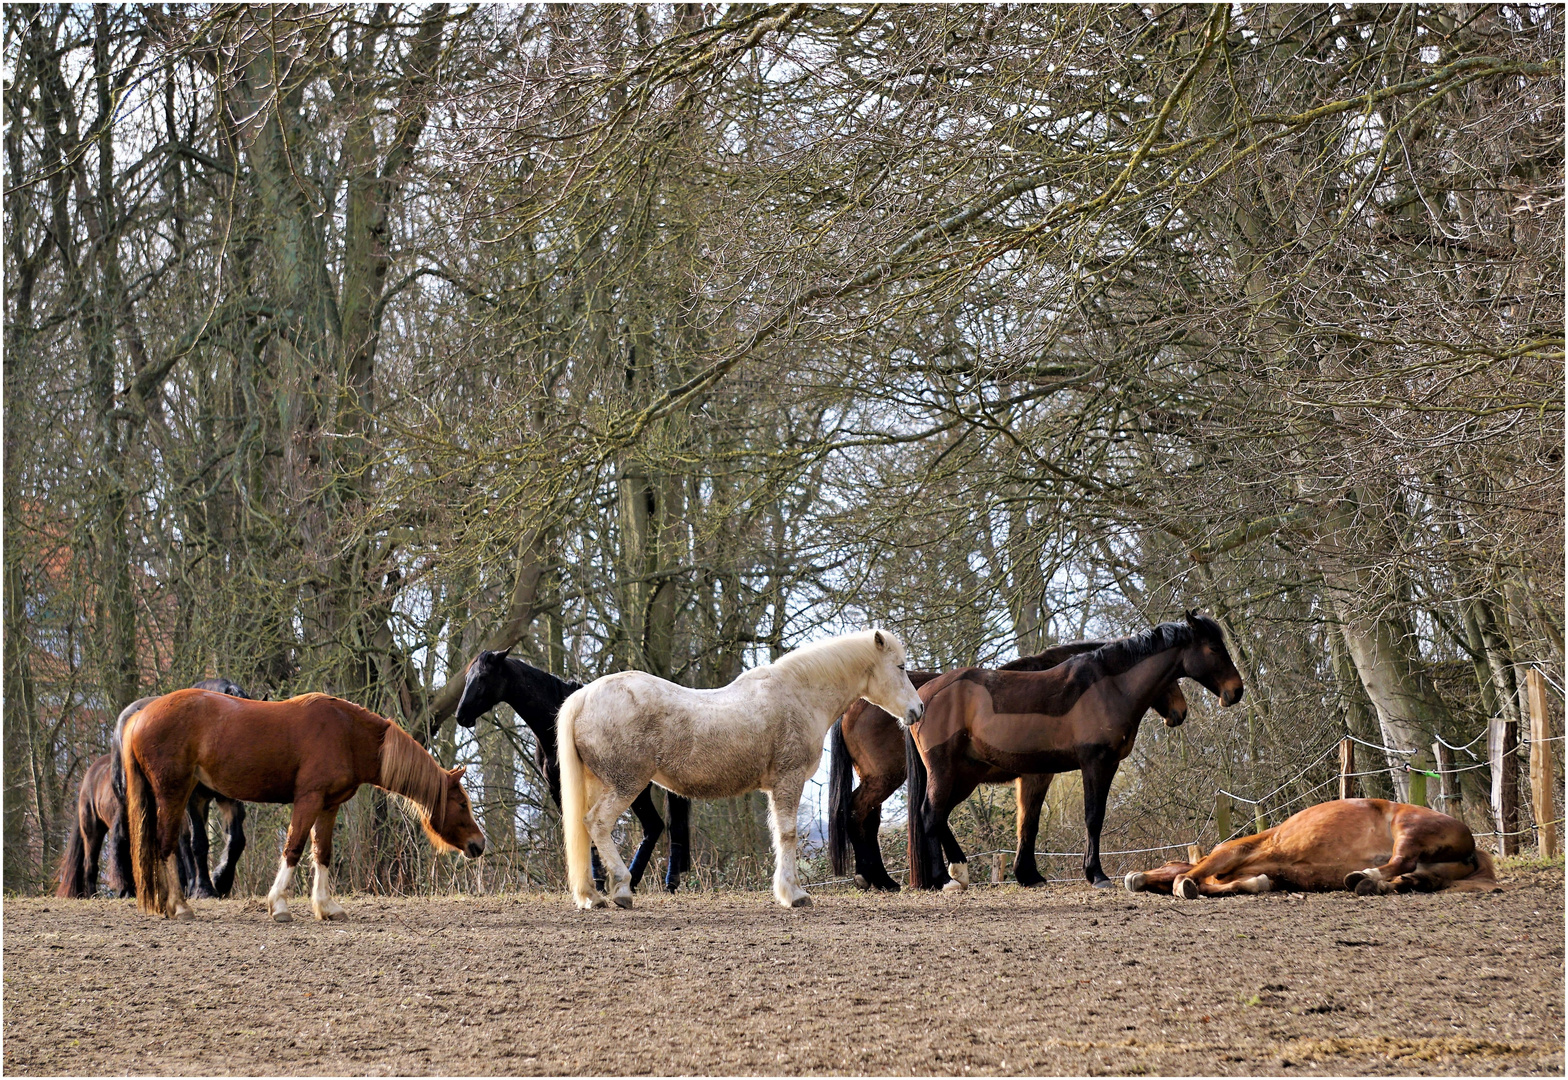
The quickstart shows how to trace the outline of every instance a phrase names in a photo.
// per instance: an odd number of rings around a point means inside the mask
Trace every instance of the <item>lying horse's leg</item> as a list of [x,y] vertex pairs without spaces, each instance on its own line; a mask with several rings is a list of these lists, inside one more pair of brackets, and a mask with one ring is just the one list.
[[623,861],[613,839],[613,829],[617,820],[636,798],[635,794],[622,794],[601,781],[596,783],[585,770],[586,791],[588,808],[585,814],[585,822],[590,838],[600,854],[607,872],[607,885],[611,900],[619,907],[628,908],[632,907],[632,897],[630,872]]
[[690,818],[691,800],[671,792],[667,796],[667,808],[669,815],[669,852],[665,882],[665,889],[672,893],[678,890],[682,873],[690,869]]
[[287,897],[294,871],[303,851],[306,839],[323,807],[323,796],[317,792],[298,796],[293,806],[290,824],[277,876],[267,896],[268,909],[275,922],[290,922],[292,918],[288,910]]
[[1085,813],[1086,845],[1083,865],[1086,878],[1095,888],[1113,888],[1114,884],[1104,872],[1100,858],[1100,840],[1109,792],[1119,761],[1110,748],[1095,748],[1090,758],[1083,763],[1082,771]]
[[[1348,874],[1345,880],[1345,888],[1362,896],[1394,891],[1400,887],[1396,880],[1404,877],[1416,869],[1421,851],[1419,843],[1407,834],[1396,831],[1394,847],[1390,860],[1381,866],[1368,868]],[[1405,882],[1404,889],[1412,887],[1413,883]]]
[[335,807],[318,815],[312,828],[313,850],[315,866],[311,898],[312,908],[317,920],[346,919],[346,911],[330,897],[329,881],[332,847],[332,837],[337,811]]
[[1128,892],[1156,892],[1170,895],[1173,890],[1173,884],[1178,876],[1190,873],[1194,864],[1183,862],[1173,862],[1152,870],[1140,872],[1129,872],[1124,879],[1124,885]]
[[1176,877],[1172,883],[1172,893],[1177,897],[1189,900],[1196,899],[1204,890],[1200,888],[1199,882],[1205,879],[1214,879],[1234,872],[1252,858],[1263,837],[1268,836],[1272,829],[1262,833],[1246,837],[1239,837],[1220,844],[1208,855]]
[[880,850],[879,837],[882,807],[887,798],[903,783],[903,778],[874,774],[864,776],[853,794],[848,826],[848,832],[854,851],[856,885],[897,893],[900,887],[887,872]]
[[791,773],[779,777],[775,787],[769,792],[770,824],[775,852],[774,895],[780,904],[787,907],[810,907],[813,902],[809,894],[799,887],[796,868],[797,860],[797,816],[800,799],[806,777],[799,773]]
[[1050,785],[1054,779],[1054,773],[1021,775],[1016,782],[1017,822],[1017,849],[1015,854],[1014,873],[1019,883],[1027,887],[1042,886],[1046,881],[1037,869],[1035,853],[1041,810]]
[[652,795],[652,784],[642,790],[631,803],[631,808],[641,824],[643,837],[633,856],[629,869],[631,889],[635,890],[643,876],[656,844],[664,830],[664,823],[655,806]]
[[216,801],[225,822],[225,847],[218,866],[212,876],[213,891],[217,897],[226,897],[232,890],[238,862],[248,843],[244,830],[245,810],[243,803],[218,796]]

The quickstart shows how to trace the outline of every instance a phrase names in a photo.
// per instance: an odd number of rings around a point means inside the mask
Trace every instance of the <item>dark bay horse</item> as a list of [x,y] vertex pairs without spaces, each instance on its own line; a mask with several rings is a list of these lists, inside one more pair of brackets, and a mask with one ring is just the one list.
[[1397,891],[1486,890],[1498,887],[1490,854],[1476,846],[1470,828],[1457,819],[1425,807],[1373,799],[1349,799],[1317,804],[1262,832],[1224,842],[1196,864],[1175,861],[1152,871],[1129,873],[1124,880],[1128,892],[1154,891],[1194,900],[1201,895],[1254,894],[1279,889],[1306,891],[1349,890],[1363,896]]
[[[121,805],[113,793],[111,756],[106,753],[95,759],[83,774],[66,849],[63,855],[57,877],[56,896],[60,898],[86,898],[97,892],[101,850],[112,825],[120,817]],[[133,895],[129,867],[125,867],[123,878],[112,857],[109,861],[109,887],[118,897]]]
[[[854,703],[830,733],[830,761],[828,845],[834,875],[845,876],[852,847],[856,885],[895,892],[900,888],[885,868],[878,840],[883,802],[906,782],[907,772],[904,730],[895,718],[863,699]],[[998,769],[985,783],[1017,782],[1017,848],[1013,870],[1018,881],[1027,887],[1045,883],[1036,866],[1034,850],[1041,811],[1053,774],[1017,776]],[[1037,654],[1018,658],[996,670],[1041,671],[1109,643],[1106,639],[1062,643]],[[1185,719],[1188,707],[1176,676],[1153,705],[1170,727],[1179,726]],[[907,673],[916,689],[937,678],[938,673],[919,671]],[[859,773],[860,785],[853,786],[854,774]],[[1122,757],[1131,751],[1129,740]]]
[[333,831],[338,808],[367,783],[403,797],[418,811],[425,833],[438,850],[457,850],[474,859],[484,852],[484,839],[460,780],[463,767],[447,770],[395,723],[349,701],[311,693],[280,702],[255,702],[207,691],[183,690],[159,697],[131,716],[123,731],[122,762],[127,784],[127,819],[138,904],[143,911],[184,920],[195,918],[171,867],[190,796],[198,783],[227,798],[253,802],[292,803],[292,814],[278,874],[267,897],[275,921],[290,921],[286,896],[308,834],[313,837],[316,868],[310,903],[318,919],[338,918],[346,914],[327,892]]
[[944,850],[950,861],[961,864],[964,857],[947,824],[950,811],[997,769],[1016,775],[1082,771],[1086,827],[1085,875],[1095,887],[1112,887],[1100,864],[1099,840],[1112,779],[1144,713],[1173,678],[1187,676],[1217,695],[1226,707],[1239,703],[1244,687],[1225,646],[1221,629],[1213,620],[1189,611],[1184,622],[1163,623],[1143,634],[1115,641],[1042,672],[994,671],[972,668],[950,672],[920,688],[928,710],[905,741],[909,773],[909,849],[911,883],[922,888],[960,888],[943,865]]
[[[557,716],[561,703],[584,684],[561,679],[500,651],[481,651],[467,669],[463,693],[455,713],[458,724],[472,729],[479,717],[504,701],[535,734],[536,763],[546,780],[549,791],[558,808],[561,804],[560,771],[557,740]],[[667,795],[670,818],[669,860],[664,885],[669,892],[677,891],[681,873],[690,868],[689,843],[690,800],[672,792]],[[630,804],[643,829],[643,837],[628,867],[633,890],[641,880],[665,825],[654,804],[651,784]],[[592,874],[601,889],[605,878],[595,850]]]
[[[220,796],[198,783],[187,809],[190,828],[181,834],[177,854],[177,867],[182,890],[191,898],[223,898],[231,893],[238,862],[247,844],[244,830],[245,810],[242,803]],[[129,839],[124,826],[125,785],[121,762],[121,739],[126,720],[158,697],[154,695],[140,698],[120,712],[111,741],[112,788],[120,811],[110,825],[110,844],[112,875],[124,883],[122,895],[134,895]],[[207,827],[209,809],[215,802],[224,821],[225,846],[217,869],[209,874],[209,843]],[[230,680],[220,677],[201,680],[191,687],[250,700],[251,695]]]

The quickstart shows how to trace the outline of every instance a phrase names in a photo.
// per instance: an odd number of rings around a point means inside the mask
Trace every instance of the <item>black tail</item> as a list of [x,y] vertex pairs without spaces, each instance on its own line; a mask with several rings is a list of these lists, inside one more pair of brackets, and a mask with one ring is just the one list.
[[59,898],[84,898],[88,896],[85,880],[85,843],[80,823],[80,812],[73,816],[67,847],[62,857],[58,877],[58,884],[55,895]]
[[828,796],[828,844],[832,873],[836,876],[845,876],[850,870],[850,834],[854,777],[853,765],[842,730],[842,717],[830,728],[830,774]]
[[911,888],[932,889],[938,886],[926,857],[929,837],[926,827],[927,772],[912,733],[905,731],[907,780],[909,884]]

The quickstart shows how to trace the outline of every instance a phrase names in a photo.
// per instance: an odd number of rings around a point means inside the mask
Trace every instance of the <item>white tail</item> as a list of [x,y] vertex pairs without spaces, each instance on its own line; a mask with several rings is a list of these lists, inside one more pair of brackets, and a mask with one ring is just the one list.
[[575,744],[575,727],[585,699],[585,689],[579,689],[566,699],[557,713],[557,748],[561,779],[562,814],[569,887],[578,906],[584,908],[592,906],[597,891],[593,882],[590,863],[591,843],[585,820],[586,806],[586,790],[585,771]]

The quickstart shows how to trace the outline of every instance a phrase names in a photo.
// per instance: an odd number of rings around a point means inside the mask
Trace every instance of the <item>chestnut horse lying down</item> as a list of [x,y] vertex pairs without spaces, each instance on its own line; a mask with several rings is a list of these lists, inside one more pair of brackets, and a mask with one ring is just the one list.
[[1197,863],[1173,862],[1152,871],[1128,873],[1124,883],[1128,891],[1168,892],[1184,899],[1235,893],[1261,893],[1276,889],[1307,891],[1351,890],[1360,895],[1416,890],[1435,891],[1450,888],[1480,892],[1497,886],[1491,855],[1477,847],[1468,826],[1455,818],[1421,806],[1376,799],[1350,799],[1317,804],[1260,833],[1223,842]]

